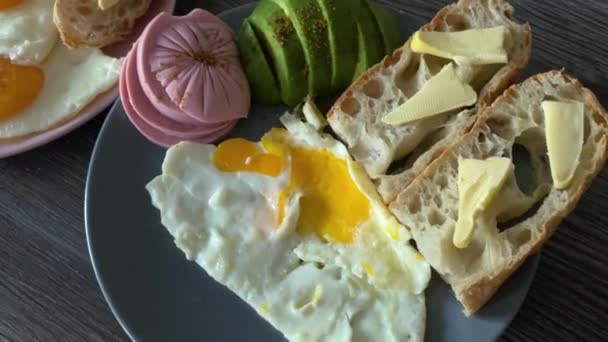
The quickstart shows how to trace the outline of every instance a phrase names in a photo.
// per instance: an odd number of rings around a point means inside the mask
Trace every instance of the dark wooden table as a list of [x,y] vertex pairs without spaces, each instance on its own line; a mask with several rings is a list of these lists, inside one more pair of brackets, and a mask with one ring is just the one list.
[[[58,141],[34,151],[0,161],[0,341],[124,341],[128,339],[111,313],[102,296],[93,274],[85,240],[83,208],[85,178],[91,152],[105,113],[83,127]],[[508,341],[608,340],[608,170],[604,170],[574,212],[562,225],[543,251],[539,269],[525,304],[502,338]],[[567,0],[513,0],[519,18],[532,24],[534,35],[533,67],[526,74],[563,67],[597,93],[603,104],[608,105],[608,0],[571,1]],[[384,0],[388,6],[417,15],[420,25],[425,22],[448,1],[430,0]],[[245,0],[204,0],[196,1],[178,0],[177,13],[186,13],[193,7],[201,7],[215,13],[249,2]]]

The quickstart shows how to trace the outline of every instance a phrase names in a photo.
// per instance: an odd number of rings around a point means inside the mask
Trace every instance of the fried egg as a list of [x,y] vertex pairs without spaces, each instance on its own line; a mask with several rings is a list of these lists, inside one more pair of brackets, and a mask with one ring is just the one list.
[[47,130],[66,122],[78,114],[99,95],[114,86],[118,80],[121,61],[104,55],[97,49],[68,49],[58,40],[58,32],[52,20],[54,1],[46,0],[0,0],[0,140],[11,140],[21,138]]
[[162,174],[147,185],[154,206],[159,209],[162,223],[173,236],[176,244],[190,260],[194,260],[214,278],[237,294],[291,341],[345,341],[358,340],[397,341],[422,341],[424,337],[425,319],[424,291],[430,279],[430,266],[410,244],[410,234],[387,210],[360,165],[353,161],[342,144],[329,136],[320,134],[313,126],[287,114],[282,120],[287,129],[272,129],[257,144],[243,139],[228,140],[217,146],[183,142],[169,149],[162,166]]
[[50,53],[58,40],[58,32],[52,20],[54,1],[48,0],[0,0],[0,56],[20,65],[37,65],[43,62]]
[[78,49],[69,49],[59,42],[46,60],[39,66],[16,65],[7,59],[0,58],[0,139],[13,139],[46,130],[67,121],[76,115],[99,95],[113,87],[117,82],[120,71],[121,61],[104,55],[99,49],[86,48]]

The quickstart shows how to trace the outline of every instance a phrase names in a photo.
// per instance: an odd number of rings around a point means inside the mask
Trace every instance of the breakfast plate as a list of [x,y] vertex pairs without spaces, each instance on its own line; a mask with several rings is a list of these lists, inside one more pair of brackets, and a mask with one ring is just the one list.
[[[144,186],[158,175],[166,150],[150,142],[137,131],[129,121],[120,100],[112,108],[103,126],[94,150],[88,175],[85,202],[86,232],[91,259],[99,284],[114,314],[129,336],[135,340],[178,340],[182,341],[221,340],[283,341],[283,337],[259,316],[245,303],[223,286],[216,282],[193,262],[186,262],[182,253],[174,246],[173,239],[160,224],[158,213],[151,203]],[[502,286],[494,297],[481,311],[468,319],[463,315],[461,306],[438,275],[434,273],[426,294],[427,314],[426,341],[491,341],[496,339],[510,323],[524,300],[535,273],[540,255],[531,258]],[[257,140],[272,127],[280,126],[279,117],[287,108],[281,107],[253,106],[248,120],[241,120],[229,136]],[[222,13],[220,17],[235,30],[251,12],[254,5],[248,5]],[[406,13],[397,13],[402,35],[407,37],[417,29],[419,20]]]
[[[14,141],[0,142],[0,158],[4,158],[28,151],[57,139],[76,129],[92,119],[110,105],[118,96],[118,84],[112,88],[96,97],[96,99],[85,107],[76,118],[72,119],[65,123],[51,129]],[[172,13],[175,7],[175,0],[158,0],[152,2],[146,14],[137,20],[132,32],[124,41],[114,44],[103,49],[104,53],[109,56],[117,58],[124,57],[128,52],[135,41],[148,22],[154,18],[158,13],[163,12]]]

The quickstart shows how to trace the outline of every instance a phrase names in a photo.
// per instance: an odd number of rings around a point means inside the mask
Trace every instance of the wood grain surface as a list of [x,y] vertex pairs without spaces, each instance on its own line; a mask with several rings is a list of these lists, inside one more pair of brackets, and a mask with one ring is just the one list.
[[[124,341],[128,340],[104,301],[92,271],[85,239],[83,212],[84,187],[88,163],[96,137],[106,113],[83,127],[58,141],[31,152],[0,161],[0,341]],[[608,341],[608,182],[608,171],[604,170],[580,203],[575,212],[566,219],[543,251],[537,274],[524,306],[502,338],[506,341]],[[608,0],[573,1],[569,0],[513,0],[518,18],[531,22],[534,37],[532,67],[527,70],[526,75],[554,68],[564,68],[593,90],[604,104],[608,106]],[[383,0],[384,5],[415,15],[419,24],[426,22],[434,12],[448,2],[436,0]],[[178,0],[177,13],[184,14],[194,7],[200,7],[215,13],[249,2],[216,0],[194,1]]]

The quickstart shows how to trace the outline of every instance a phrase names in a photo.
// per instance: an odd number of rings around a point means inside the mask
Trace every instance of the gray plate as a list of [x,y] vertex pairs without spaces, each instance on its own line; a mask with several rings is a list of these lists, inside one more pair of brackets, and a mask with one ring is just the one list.
[[[139,134],[127,119],[120,102],[117,102],[104,123],[93,153],[86,186],[85,211],[88,246],[96,275],[105,297],[118,320],[130,337],[138,341],[281,341],[282,337],[251,308],[228,290],[213,280],[193,262],[188,262],[181,251],[176,248],[170,235],[161,225],[158,211],[153,208],[144,186],[162,171],[160,169],[165,150],[149,142]],[[427,341],[491,341],[496,339],[508,325],[518,310],[525,297],[540,259],[538,255],[527,262],[499,291],[489,304],[472,318],[465,318],[460,305],[453,297],[448,286],[435,274],[427,291]],[[277,118],[284,108],[268,108],[254,107],[248,120],[243,120],[230,135],[256,140],[271,127],[280,125]],[[236,29],[253,8],[249,5],[223,13],[221,17]],[[420,20],[399,12],[399,17],[403,35],[408,36],[417,29]]]

